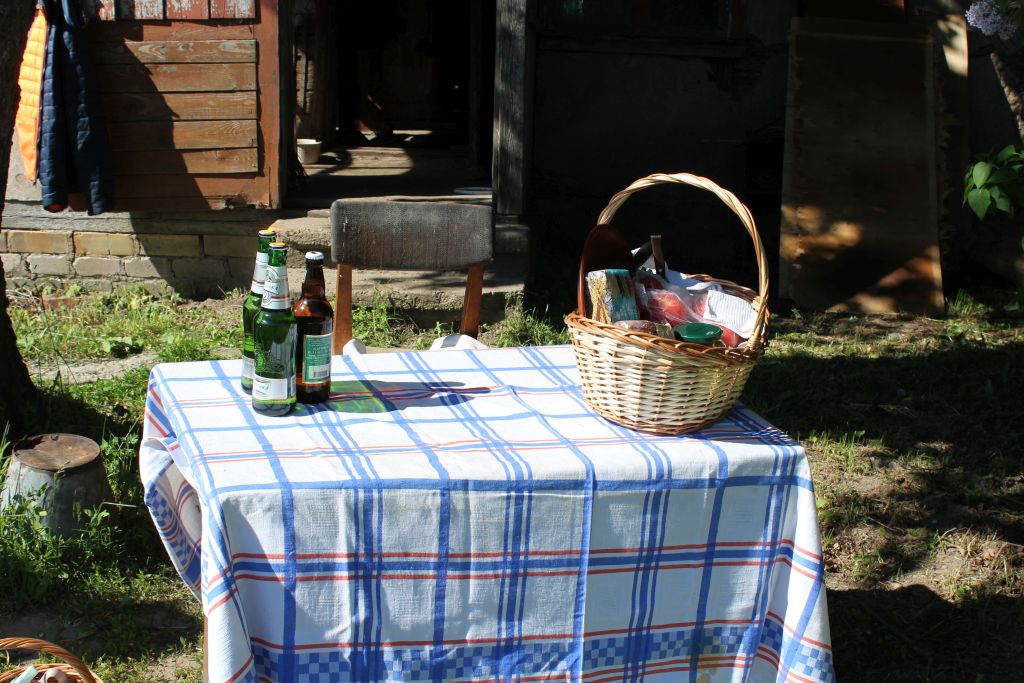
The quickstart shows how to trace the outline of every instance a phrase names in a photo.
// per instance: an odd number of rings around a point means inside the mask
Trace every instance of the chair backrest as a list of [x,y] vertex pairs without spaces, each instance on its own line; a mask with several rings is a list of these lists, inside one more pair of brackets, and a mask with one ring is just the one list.
[[337,265],[337,289],[333,349],[336,354],[352,336],[351,272],[353,267],[404,270],[452,270],[468,268],[469,272],[460,331],[475,337],[478,332],[484,263],[493,256],[493,210],[490,206],[457,203],[340,199],[333,202],[331,210],[332,258]]

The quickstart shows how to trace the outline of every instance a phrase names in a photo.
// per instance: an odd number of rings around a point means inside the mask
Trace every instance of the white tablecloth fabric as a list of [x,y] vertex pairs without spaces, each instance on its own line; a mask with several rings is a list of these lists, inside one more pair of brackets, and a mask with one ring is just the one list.
[[383,354],[333,358],[332,401],[276,418],[259,416],[239,387],[240,361],[161,364],[151,374],[140,462],[148,507],[175,567],[202,602],[208,625],[210,681],[513,681],[815,681],[834,681],[814,492],[804,449],[744,407],[713,427],[682,437],[656,437],[621,428],[595,415],[583,401],[570,347],[527,348]]

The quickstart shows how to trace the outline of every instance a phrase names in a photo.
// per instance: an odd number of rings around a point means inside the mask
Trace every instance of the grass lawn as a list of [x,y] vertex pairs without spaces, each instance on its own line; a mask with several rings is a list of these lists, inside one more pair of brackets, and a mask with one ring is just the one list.
[[[1020,387],[1024,385],[1024,319],[1002,313],[1001,303],[962,294],[944,319],[894,316],[776,315],[769,350],[753,373],[743,401],[807,445],[814,473],[828,574],[828,594],[837,672],[841,681],[1004,681],[1018,679],[1024,664],[1024,599],[1024,453],[1020,433],[1024,423]],[[137,449],[148,371],[145,366],[88,384],[40,383],[49,409],[36,431],[80,433],[101,443],[114,495],[112,504],[92,513],[80,537],[60,542],[42,533],[37,510],[25,505],[0,512],[0,576],[6,578],[0,608],[3,635],[40,636],[84,656],[106,681],[199,681],[202,623],[199,606],[174,573],[142,503],[137,470]],[[12,317],[27,364],[33,370],[149,353],[161,361],[205,359],[239,347],[238,315],[241,293],[205,303],[154,297],[137,288],[103,296],[74,309],[44,310],[36,298],[12,292]],[[438,331],[419,332],[395,319],[383,300],[356,315],[356,335],[375,346],[424,347]],[[484,331],[481,338],[493,345],[566,342],[564,329],[512,307],[504,323]]]

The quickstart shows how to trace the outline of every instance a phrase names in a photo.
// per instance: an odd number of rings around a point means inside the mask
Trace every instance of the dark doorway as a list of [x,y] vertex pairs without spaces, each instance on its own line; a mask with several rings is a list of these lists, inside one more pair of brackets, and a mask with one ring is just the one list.
[[322,140],[321,154],[315,163],[303,163],[306,178],[287,199],[289,206],[319,208],[338,197],[403,195],[410,196],[443,196],[480,190],[490,185],[494,84],[495,0],[376,0],[372,2],[308,0],[296,3],[295,32],[297,104],[296,137]]

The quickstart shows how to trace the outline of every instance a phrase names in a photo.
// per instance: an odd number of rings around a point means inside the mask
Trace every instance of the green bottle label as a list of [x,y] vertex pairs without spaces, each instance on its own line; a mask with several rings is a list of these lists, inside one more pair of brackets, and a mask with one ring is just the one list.
[[329,380],[331,365],[331,334],[323,335],[308,335],[304,338],[302,374],[304,383],[321,383]]

